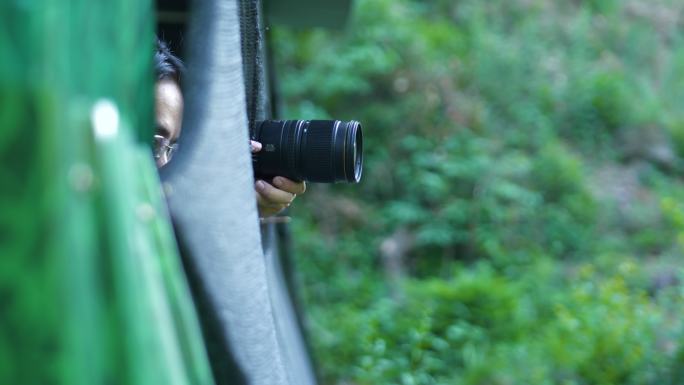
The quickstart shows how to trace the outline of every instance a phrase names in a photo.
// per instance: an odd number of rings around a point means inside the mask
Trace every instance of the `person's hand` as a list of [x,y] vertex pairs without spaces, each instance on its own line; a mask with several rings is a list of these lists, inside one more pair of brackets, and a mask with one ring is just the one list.
[[[281,211],[290,205],[295,198],[297,194],[301,194],[305,192],[306,186],[304,182],[296,182],[282,176],[278,176],[272,179],[273,185],[263,180],[257,180],[255,184],[255,188],[257,195],[257,200],[260,217],[265,217],[274,215]],[[260,143],[255,141],[250,141],[252,153],[260,151],[262,147]]]

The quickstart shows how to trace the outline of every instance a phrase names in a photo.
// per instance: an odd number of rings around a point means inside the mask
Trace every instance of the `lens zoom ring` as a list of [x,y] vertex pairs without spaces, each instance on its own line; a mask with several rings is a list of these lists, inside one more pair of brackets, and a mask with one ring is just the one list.
[[282,154],[285,159],[283,159],[287,165],[287,169],[292,171],[296,171],[296,156],[298,149],[296,145],[296,138],[297,130],[296,130],[298,121],[289,121],[286,123],[285,136],[286,134],[284,146]]
[[302,166],[303,174],[308,176],[312,182],[318,181],[325,182],[330,180],[333,173],[332,165],[333,149],[332,141],[334,130],[330,130],[329,121],[327,127],[320,121],[312,121],[305,132],[306,138],[304,142],[306,147],[302,152],[303,157],[302,162]]

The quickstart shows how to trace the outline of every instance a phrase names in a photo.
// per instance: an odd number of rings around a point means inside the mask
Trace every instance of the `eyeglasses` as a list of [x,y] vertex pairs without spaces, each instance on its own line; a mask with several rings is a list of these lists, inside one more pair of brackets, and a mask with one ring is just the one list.
[[154,135],[154,144],[153,151],[155,159],[163,159],[167,162],[171,159],[174,153],[178,147],[178,143],[171,143],[169,139],[163,136],[159,135]]

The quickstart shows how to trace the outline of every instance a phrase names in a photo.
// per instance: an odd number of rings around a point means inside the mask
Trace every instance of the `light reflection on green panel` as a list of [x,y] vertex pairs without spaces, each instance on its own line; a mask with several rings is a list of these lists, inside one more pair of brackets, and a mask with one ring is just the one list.
[[6,0],[0,3],[0,384],[213,384],[197,321],[160,192],[158,177],[147,144],[152,125],[152,62],[153,22],[150,1],[133,0],[105,1],[43,1]]

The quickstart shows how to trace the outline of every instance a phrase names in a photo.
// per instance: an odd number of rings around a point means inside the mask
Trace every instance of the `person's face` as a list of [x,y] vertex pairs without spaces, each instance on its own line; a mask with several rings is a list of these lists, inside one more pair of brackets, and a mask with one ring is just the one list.
[[179,84],[173,79],[167,78],[156,81],[155,90],[155,117],[156,127],[154,137],[154,151],[157,167],[162,167],[170,160],[181,132],[181,128],[183,109],[183,98]]

